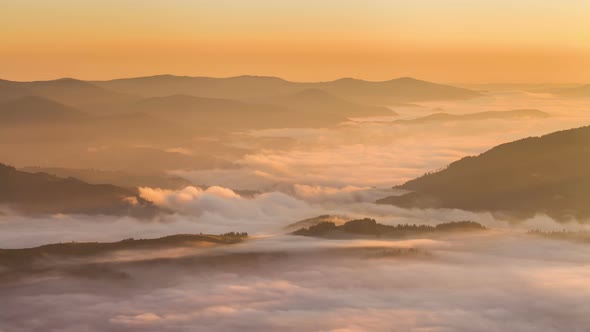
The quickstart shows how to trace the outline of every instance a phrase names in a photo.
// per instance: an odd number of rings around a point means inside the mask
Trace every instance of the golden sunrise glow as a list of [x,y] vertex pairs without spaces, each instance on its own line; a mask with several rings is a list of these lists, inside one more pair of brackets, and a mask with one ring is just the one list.
[[584,82],[590,79],[590,3],[582,0],[559,2],[491,0],[482,1],[448,0],[391,1],[377,0],[272,1],[268,0],[242,1],[234,0],[108,1],[0,1],[0,78],[20,80],[45,79],[67,76],[94,79],[167,73],[184,75],[227,76],[250,74],[279,76],[294,80],[324,80],[347,76],[376,80],[402,76],[413,76],[431,80],[461,82]]
[[0,0],[0,332],[58,331],[107,332],[263,331],[434,332],[523,332],[590,331],[590,0]]

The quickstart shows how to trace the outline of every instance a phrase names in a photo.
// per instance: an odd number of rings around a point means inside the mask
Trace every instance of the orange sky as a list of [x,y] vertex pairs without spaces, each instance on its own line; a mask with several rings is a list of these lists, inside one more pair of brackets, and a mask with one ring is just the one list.
[[169,73],[182,75],[223,76],[250,74],[278,76],[293,80],[324,80],[342,77],[354,77],[375,80],[406,76],[444,82],[590,82],[590,0],[553,1],[521,0],[279,0],[170,0],[166,1],[128,0],[77,1],[73,0],[0,0],[0,78],[24,80],[76,77],[86,79],[101,79]]

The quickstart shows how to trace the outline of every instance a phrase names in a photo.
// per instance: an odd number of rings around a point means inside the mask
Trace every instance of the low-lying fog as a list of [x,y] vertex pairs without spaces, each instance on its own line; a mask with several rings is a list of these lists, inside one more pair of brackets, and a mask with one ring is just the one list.
[[[384,223],[433,223],[458,220],[473,220],[494,227],[499,225],[492,216],[461,211],[409,210],[372,204],[378,199],[394,194],[393,186],[444,166],[464,156],[477,154],[499,144],[526,137],[590,124],[590,111],[586,100],[562,99],[547,95],[522,92],[493,92],[484,97],[464,101],[422,103],[414,107],[393,107],[402,119],[417,118],[437,112],[463,114],[486,111],[502,111],[518,109],[537,109],[550,114],[549,118],[516,118],[405,124],[375,119],[346,123],[332,129],[279,129],[251,132],[223,138],[230,145],[250,144],[253,138],[288,138],[296,144],[259,149],[235,161],[236,167],[219,169],[191,170],[168,170],[186,177],[196,184],[216,186],[205,191],[192,187],[176,190],[163,190],[156,188],[141,188],[141,196],[175,213],[141,221],[130,218],[74,216],[20,217],[5,209],[0,214],[0,247],[22,247],[59,241],[114,240],[131,236],[153,237],[176,233],[247,231],[253,234],[274,234],[290,223],[323,214],[336,214],[351,217],[372,217]],[[522,228],[537,227],[550,230],[582,227],[578,225],[557,225],[545,216],[537,216]],[[227,188],[259,190],[262,194],[252,197],[242,197]]]
[[[266,149],[246,155],[236,162],[240,168],[196,171],[180,170],[173,172],[184,176],[197,183],[235,188],[257,188],[266,189],[281,183],[329,186],[339,188],[348,186],[369,187],[390,187],[445,166],[451,162],[468,155],[475,155],[500,144],[531,136],[537,136],[556,131],[587,125],[590,120],[590,108],[585,100],[565,100],[546,95],[521,92],[493,92],[484,97],[466,101],[421,103],[415,107],[391,107],[401,116],[392,118],[368,118],[341,124],[338,128],[320,129],[274,129],[249,132],[247,137],[270,138],[290,138],[297,142],[287,149]],[[532,118],[524,117],[467,121],[436,121],[428,123],[404,124],[395,120],[420,118],[435,113],[467,114],[479,112],[520,110],[522,109],[536,109],[550,114],[548,118]]]
[[[586,103],[518,92],[504,92],[469,101],[446,103],[421,103],[418,107],[394,108],[401,116],[394,119],[358,119],[330,129],[281,129],[239,133],[224,139],[236,146],[264,138],[288,138],[293,143],[287,148],[261,148],[240,158],[231,169],[168,169],[198,184],[214,186],[204,190],[194,186],[175,190],[141,187],[140,196],[171,212],[145,220],[126,217],[73,215],[21,216],[8,209],[0,209],[0,248],[25,248],[50,243],[76,241],[112,242],[131,237],[151,238],[180,233],[204,233],[247,232],[253,237],[240,244],[191,249],[164,259],[159,252],[145,252],[122,262],[112,255],[89,265],[87,273],[71,274],[59,268],[69,264],[68,260],[56,262],[55,271],[0,280],[0,332],[51,331],[423,331],[587,331],[590,324],[590,245],[532,237],[526,230],[587,230],[585,223],[558,224],[545,215],[511,223],[489,213],[476,213],[457,210],[407,210],[374,202],[393,193],[392,187],[465,156],[477,154],[503,142],[589,124],[590,113]],[[470,219],[491,228],[484,234],[396,241],[328,240],[285,235],[284,227],[297,221],[325,214],[343,215],[350,219],[369,217],[385,224],[433,224]],[[441,122],[416,125],[391,122],[442,112],[455,114],[535,108],[550,114],[549,118],[531,118]],[[254,197],[241,196],[229,188],[259,190]],[[417,252],[389,255],[389,248],[417,248]]]
[[[253,239],[245,243],[221,248],[196,248],[180,257],[150,260],[150,253],[122,262],[112,257],[78,270],[24,278],[1,285],[0,330],[8,332],[33,331],[340,331],[587,331],[590,321],[589,246],[496,232],[487,235],[399,241],[321,240],[288,236]],[[416,253],[390,255],[392,248],[418,248]]]

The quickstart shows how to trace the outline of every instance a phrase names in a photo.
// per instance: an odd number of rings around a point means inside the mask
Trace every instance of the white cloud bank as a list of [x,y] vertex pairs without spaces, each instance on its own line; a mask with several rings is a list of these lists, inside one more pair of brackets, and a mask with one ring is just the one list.
[[15,281],[8,287],[0,287],[0,330],[15,332],[42,330],[47,331],[149,331],[376,331],[494,332],[499,331],[531,332],[586,331],[589,324],[590,270],[587,265],[590,249],[587,245],[495,233],[491,236],[481,236],[432,241],[428,240],[398,242],[378,241],[381,246],[412,246],[430,251],[429,257],[372,257],[359,241],[324,241],[294,237],[261,239],[223,250],[219,248],[198,248],[193,258],[176,258],[148,263],[118,263],[104,266],[104,270],[123,271],[130,279],[120,280],[99,277],[83,278],[57,273],[51,278]]

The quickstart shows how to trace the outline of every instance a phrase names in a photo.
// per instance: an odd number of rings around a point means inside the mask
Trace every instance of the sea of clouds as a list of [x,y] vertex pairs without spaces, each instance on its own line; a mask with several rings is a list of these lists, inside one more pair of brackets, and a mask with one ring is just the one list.
[[[373,203],[377,199],[401,192],[391,187],[468,155],[480,153],[500,143],[590,123],[585,104],[522,93],[503,93],[472,101],[457,103],[440,103],[399,111],[405,118],[432,113],[436,107],[454,113],[525,108],[537,108],[553,115],[549,118],[450,123],[409,126],[380,121],[349,122],[336,128],[307,130],[283,129],[247,133],[259,137],[287,137],[296,139],[299,144],[287,149],[258,150],[236,161],[238,168],[201,170],[170,170],[197,183],[212,186],[205,189],[193,185],[179,190],[139,187],[140,196],[166,211],[152,218],[76,215],[23,216],[4,208],[0,214],[0,248],[22,248],[57,242],[86,241],[114,242],[125,238],[151,238],[180,233],[201,233],[249,232],[253,239],[230,247],[193,248],[173,254],[166,252],[143,252],[123,261],[110,255],[90,264],[99,271],[115,271],[126,278],[112,278],[98,272],[94,278],[66,273],[69,261],[57,262],[53,272],[0,282],[0,332],[49,331],[462,331],[587,331],[590,324],[589,245],[537,238],[525,233],[529,230],[588,230],[586,223],[558,224],[543,214],[517,222],[502,220],[491,214],[445,209],[411,210]],[[486,234],[400,241],[322,240],[285,235],[286,225],[323,214],[344,215],[351,219],[369,217],[386,224],[432,224],[471,219],[492,229]],[[420,256],[379,257],[380,248],[418,248]],[[230,188],[260,190],[256,196],[242,196]]]

